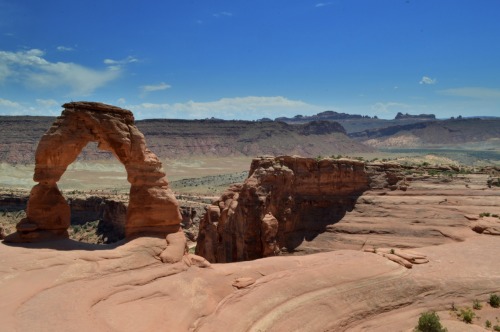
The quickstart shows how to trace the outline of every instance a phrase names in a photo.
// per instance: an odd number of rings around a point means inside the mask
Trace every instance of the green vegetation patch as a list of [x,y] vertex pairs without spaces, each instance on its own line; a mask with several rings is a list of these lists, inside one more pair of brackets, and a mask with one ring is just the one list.
[[490,307],[499,308],[500,306],[500,297],[496,294],[491,294],[489,300],[489,304],[492,306]]
[[418,323],[414,330],[416,332],[443,332],[448,330],[441,325],[441,324],[439,315],[437,314],[433,311],[427,311],[429,312],[425,312],[420,315]]

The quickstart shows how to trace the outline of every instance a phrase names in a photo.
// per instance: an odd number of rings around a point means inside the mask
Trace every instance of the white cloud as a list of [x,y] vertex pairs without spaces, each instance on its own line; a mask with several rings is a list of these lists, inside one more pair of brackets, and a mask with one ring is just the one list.
[[224,11],[221,12],[212,14],[214,15],[213,16],[217,18],[226,17],[232,17],[233,15],[232,13]]
[[93,69],[81,65],[69,62],[51,62],[45,59],[43,51],[36,49],[32,49],[27,51],[11,52],[7,51],[0,51],[0,83],[5,82],[20,83],[32,88],[39,88],[52,89],[60,87],[64,88],[70,87],[70,95],[89,95],[95,90],[118,78],[121,73],[121,68],[114,65],[102,70]]
[[37,105],[48,108],[58,106],[60,106],[60,103],[53,99],[36,99],[36,101]]
[[264,117],[274,118],[281,116],[293,116],[299,114],[313,114],[324,110],[324,107],[308,104],[299,100],[293,100],[280,96],[269,97],[257,96],[249,96],[247,97],[223,98],[215,101],[201,102],[190,101],[183,103],[164,104],[150,103],[144,103],[137,105],[129,105],[125,108],[132,110],[135,113],[137,118],[176,118],[199,119],[209,118],[213,117],[225,119],[256,119]]
[[121,105],[125,104],[126,103],[126,99],[124,98],[118,98],[116,102]]
[[420,84],[433,85],[437,83],[437,79],[433,79],[427,76],[423,76],[419,83]]
[[154,85],[145,85],[140,87],[142,91],[142,95],[144,96],[146,94],[150,92],[160,91],[165,90],[171,88],[171,85],[161,82],[161,83]]
[[3,108],[12,109],[19,109],[23,106],[17,102],[1,98],[0,99],[0,108],[5,109]]
[[443,90],[440,90],[439,93],[445,95],[452,96],[465,97],[481,99],[500,99],[500,89],[487,88],[481,87],[464,87],[462,88],[455,88]]
[[56,51],[64,52],[68,51],[72,51],[75,50],[71,47],[62,46],[58,46],[56,49],[58,50]]
[[404,108],[406,109],[410,107],[409,105],[403,103],[393,102],[379,102],[377,103],[376,103],[371,107],[373,111],[377,114],[385,114],[393,112],[395,112],[391,109],[395,108],[400,109]]
[[108,65],[124,65],[130,63],[138,62],[139,61],[137,58],[130,56],[120,60],[106,59],[103,62]]
[[328,6],[332,4],[331,2],[327,2],[325,3],[318,3],[314,6],[317,8]]

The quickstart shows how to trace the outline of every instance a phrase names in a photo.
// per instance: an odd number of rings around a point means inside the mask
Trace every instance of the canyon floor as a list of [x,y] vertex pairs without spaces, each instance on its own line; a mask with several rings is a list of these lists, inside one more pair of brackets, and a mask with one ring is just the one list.
[[[311,241],[304,241],[294,252],[275,257],[236,263],[206,265],[186,262],[170,265],[161,263],[155,256],[164,248],[164,239],[143,238],[111,245],[97,245],[68,240],[34,244],[12,245],[0,242],[0,312],[1,330],[10,331],[285,331],[412,331],[421,313],[430,310],[437,312],[448,331],[492,331],[484,327],[487,320],[500,326],[500,310],[487,304],[490,294],[500,294],[500,218],[500,187],[488,186],[489,174],[412,173],[406,175],[407,190],[369,190],[359,197],[355,206],[340,222],[331,225]],[[187,195],[216,196],[230,183],[243,180],[249,167],[249,158],[234,158],[231,162],[218,158],[214,159],[176,161],[164,165],[171,185],[178,194]],[[128,189],[121,164],[75,164],[60,183],[63,190],[83,195],[97,194],[101,191],[120,196]],[[6,192],[26,191],[33,185],[30,166],[2,165],[2,184]],[[376,253],[384,249],[400,251],[411,250],[427,257],[429,262],[406,268]],[[461,309],[471,308],[475,299],[482,304],[471,324],[466,324],[458,315]],[[121,180],[124,187],[109,186]]]

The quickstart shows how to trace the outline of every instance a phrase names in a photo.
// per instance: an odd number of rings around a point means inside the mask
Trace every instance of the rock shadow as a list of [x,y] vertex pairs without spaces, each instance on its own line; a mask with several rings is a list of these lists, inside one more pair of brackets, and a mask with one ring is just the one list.
[[294,252],[296,248],[300,246],[305,241],[311,242],[320,234],[325,232],[328,226],[338,223],[343,219],[347,212],[351,212],[355,207],[357,200],[361,195],[361,193],[355,195],[340,197],[330,197],[326,199],[307,200],[303,201],[297,198],[297,209],[296,213],[291,212],[296,215],[296,219],[293,230],[285,230],[285,225],[281,224],[283,229],[279,231],[283,240],[281,241],[288,252]]

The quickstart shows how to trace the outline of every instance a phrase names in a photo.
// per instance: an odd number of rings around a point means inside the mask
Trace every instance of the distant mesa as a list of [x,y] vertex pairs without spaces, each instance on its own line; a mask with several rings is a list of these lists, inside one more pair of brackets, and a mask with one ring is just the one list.
[[395,120],[408,119],[422,119],[435,120],[436,118],[437,117],[433,114],[425,114],[411,115],[407,113],[404,114],[400,112],[399,111],[395,117]]
[[[359,152],[371,152],[373,148],[366,146],[347,137],[345,128],[337,123],[321,120],[314,123],[298,123],[290,124],[273,121],[246,121],[207,119],[201,120],[159,119],[135,120],[135,125],[144,135],[148,143],[148,147],[161,159],[175,159],[195,156],[200,157],[221,157],[271,155],[299,155],[313,157],[318,155],[345,154]],[[0,161],[12,164],[34,164],[36,145],[42,136],[56,119],[51,117],[0,116],[0,130],[2,137],[0,144]],[[80,161],[104,160],[113,158],[112,153],[98,150],[93,144],[86,147],[78,157]]]
[[256,120],[258,122],[272,122],[273,120],[269,118],[266,117]]
[[329,110],[322,112],[315,115],[309,116],[297,115],[292,118],[283,117],[279,117],[274,120],[287,123],[294,122],[302,122],[300,123],[318,120],[323,120],[330,121],[341,120],[364,119],[378,119],[377,115],[373,117],[354,114],[341,113]]

